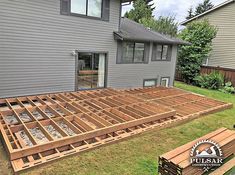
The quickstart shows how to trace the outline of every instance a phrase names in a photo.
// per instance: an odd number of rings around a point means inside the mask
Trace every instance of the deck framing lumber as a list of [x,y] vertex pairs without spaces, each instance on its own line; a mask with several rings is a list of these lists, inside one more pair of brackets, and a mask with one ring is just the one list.
[[[126,90],[118,90],[108,89],[50,94],[4,99],[0,99],[0,129],[6,145],[7,150],[15,172],[63,157],[94,148],[95,147],[108,144],[154,128],[160,128],[169,127],[173,125],[186,122],[206,114],[227,109],[233,105],[211,99],[174,88],[157,87],[155,88],[150,88]],[[38,128],[47,141],[40,143],[29,130],[34,128]],[[19,131],[24,131],[27,136],[33,145],[31,146],[26,146],[25,140],[20,137]],[[55,136],[45,128],[49,126],[54,129],[54,133],[60,134],[59,138]]]

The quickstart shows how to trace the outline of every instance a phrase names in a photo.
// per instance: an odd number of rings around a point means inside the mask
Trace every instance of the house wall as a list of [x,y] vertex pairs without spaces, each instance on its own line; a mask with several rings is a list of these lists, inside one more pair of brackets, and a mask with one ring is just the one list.
[[73,91],[75,88],[75,57],[70,54],[76,49],[83,51],[101,51],[108,52],[109,71],[108,78],[109,86],[115,85],[114,78],[111,78],[114,68],[118,74],[117,68],[113,65],[116,59],[117,45],[113,38],[113,31],[117,31],[119,27],[120,13],[120,0],[111,0],[110,7],[110,22],[79,17],[60,15],[60,0],[1,0],[0,3],[0,90],[0,98],[12,96],[18,96],[65,91]]
[[231,3],[229,4],[203,16],[203,17],[199,18],[199,20],[204,19],[208,19],[211,24],[217,26],[218,30],[217,36],[216,37],[213,41],[213,50],[209,59],[208,65],[211,66],[218,66],[226,68],[230,68],[235,69],[235,17],[235,3]]
[[112,69],[109,70],[109,74],[113,75],[109,78],[109,85],[113,87],[120,88],[128,88],[143,87],[143,80],[146,79],[157,79],[158,81],[158,85],[160,85],[160,81],[162,77],[170,77],[170,86],[173,86],[174,76],[175,72],[175,68],[177,53],[177,45],[172,46],[171,59],[170,61],[151,61],[152,55],[152,53],[153,43],[150,43],[150,48],[146,49],[149,50],[149,54],[144,55],[148,55],[148,59],[147,63],[122,64],[116,64],[112,61]]

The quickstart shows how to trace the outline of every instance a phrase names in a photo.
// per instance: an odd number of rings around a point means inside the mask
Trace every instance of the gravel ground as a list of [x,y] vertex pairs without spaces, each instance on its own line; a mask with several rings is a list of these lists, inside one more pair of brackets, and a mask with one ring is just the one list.
[[20,137],[24,140],[25,144],[25,145],[30,147],[34,145],[33,144],[25,132],[26,131],[19,131],[19,133]]
[[51,125],[47,125],[49,126],[44,126],[46,130],[50,133],[51,136],[52,134],[52,137],[57,139],[62,138],[62,135]]
[[34,137],[36,140],[37,141],[40,143],[44,143],[49,141],[48,140],[46,137],[39,128],[40,127],[35,127],[37,128],[29,129],[31,133]]
[[57,122],[60,127],[70,136],[72,136],[76,134],[74,131],[69,128],[67,124],[66,124],[62,121],[58,121],[60,122]]
[[19,116],[23,122],[27,122],[32,121],[32,120],[26,112],[21,112],[23,113],[19,113]]
[[4,117],[5,120],[8,125],[13,125],[18,123],[18,121],[14,115],[6,115],[8,116]]

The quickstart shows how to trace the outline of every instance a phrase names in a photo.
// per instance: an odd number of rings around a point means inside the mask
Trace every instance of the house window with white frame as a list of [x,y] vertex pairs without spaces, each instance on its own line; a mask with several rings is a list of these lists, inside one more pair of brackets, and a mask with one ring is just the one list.
[[143,85],[143,87],[153,87],[157,86],[157,79],[145,79]]
[[169,77],[162,77],[161,80],[160,85],[165,87],[169,87],[170,79]]
[[71,0],[71,13],[83,15],[93,17],[101,18],[102,12],[102,0]]

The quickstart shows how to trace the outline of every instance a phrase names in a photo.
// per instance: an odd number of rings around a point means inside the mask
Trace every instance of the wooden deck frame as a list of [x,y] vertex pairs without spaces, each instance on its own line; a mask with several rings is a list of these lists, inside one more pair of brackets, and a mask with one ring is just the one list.
[[[157,127],[161,128],[166,126],[170,126],[171,123],[179,123],[184,122],[208,113],[219,111],[225,109],[229,108],[233,105],[210,99],[187,92],[178,89],[161,87],[149,88],[120,91],[109,89],[53,94],[4,99],[0,99],[0,127],[10,159],[15,172],[24,169],[25,164],[34,160],[33,156],[37,155],[39,161],[44,160],[44,163],[52,158],[43,159],[44,156],[56,154],[56,158],[49,156],[56,159],[64,155],[60,153],[69,148],[69,154],[67,155],[82,151],[74,151],[76,147],[76,143],[81,142],[90,145],[88,148],[94,148],[89,144],[97,141],[97,145],[103,145],[108,143],[99,136],[115,134],[113,135],[117,136],[124,132],[132,134],[124,134],[128,137],[135,134],[134,130],[140,129],[138,133]],[[38,142],[30,132],[29,129],[38,127],[48,141],[42,144]],[[23,129],[34,146],[29,147],[25,145],[24,141],[17,132]],[[49,125],[53,126],[58,133],[63,137],[61,138],[55,138],[44,127]],[[5,118],[8,115],[14,115],[18,123],[9,124]],[[29,116],[30,121],[26,121],[21,118],[22,112]],[[65,131],[60,123],[64,124],[70,129],[70,133]],[[168,102],[173,100],[175,103],[167,105]],[[116,141],[125,136],[119,136]],[[31,163],[29,167],[37,166]],[[186,110],[187,106],[191,110]],[[208,104],[209,108],[205,109]],[[162,104],[161,102],[165,102],[166,104]],[[23,159],[26,163],[22,163]],[[40,113],[41,118],[38,117]]]

